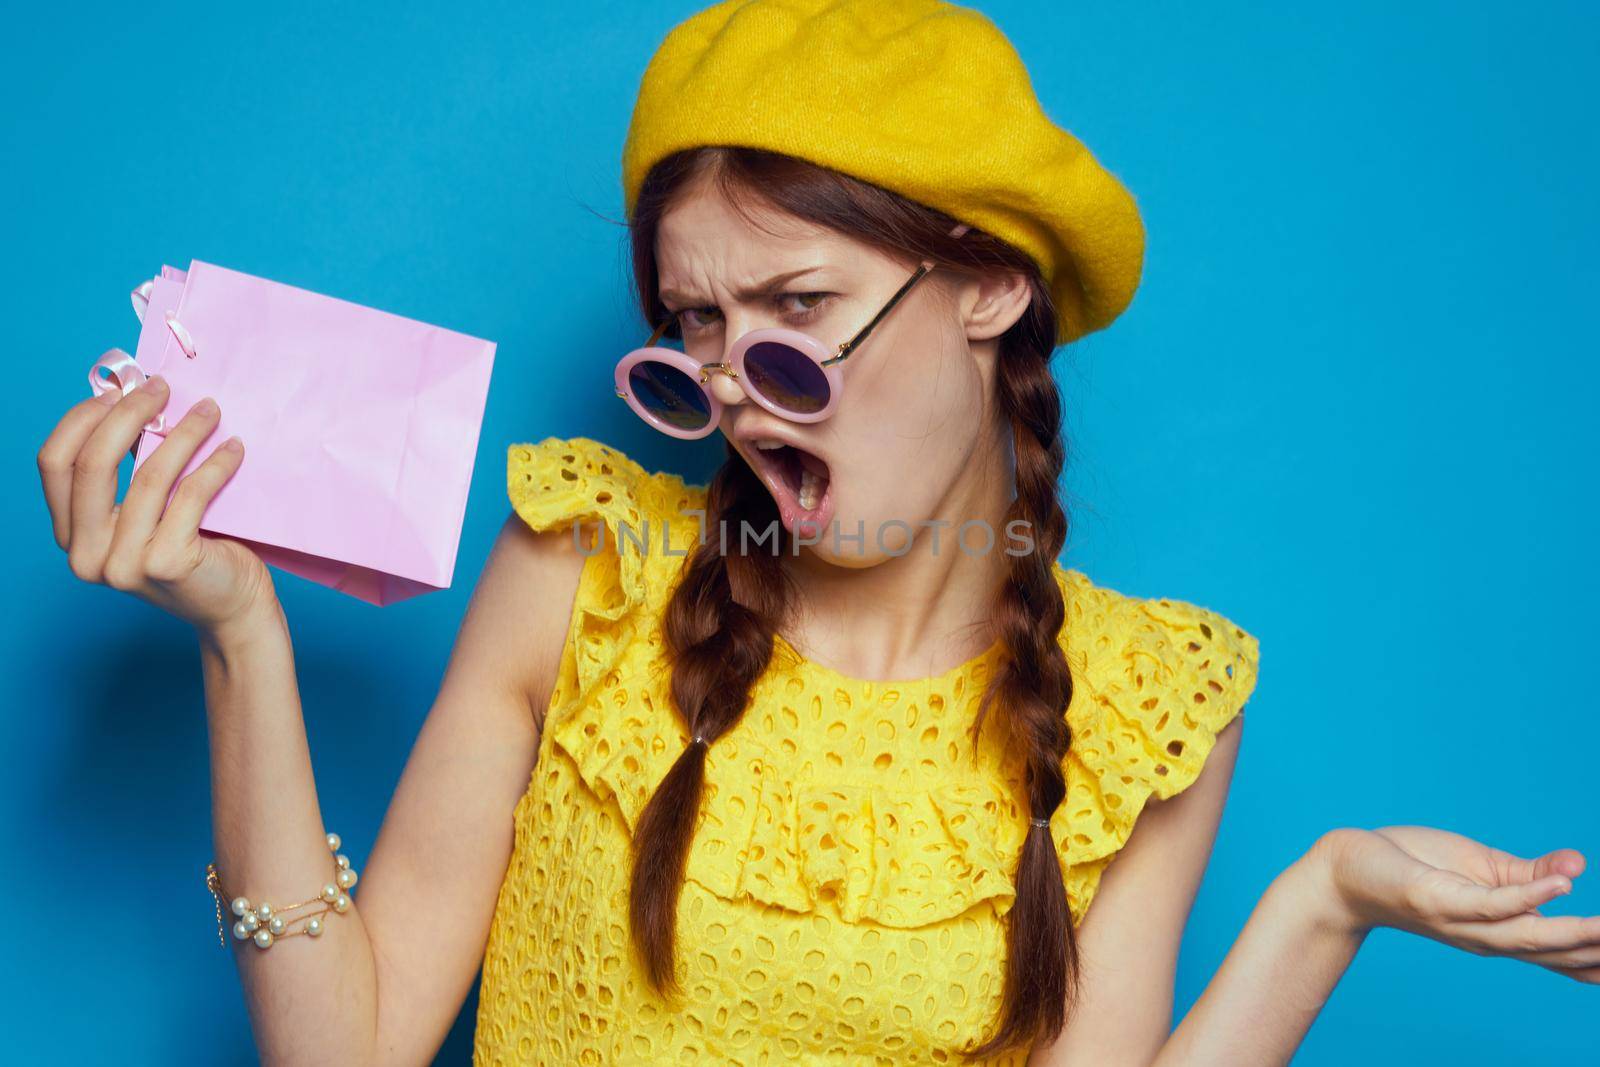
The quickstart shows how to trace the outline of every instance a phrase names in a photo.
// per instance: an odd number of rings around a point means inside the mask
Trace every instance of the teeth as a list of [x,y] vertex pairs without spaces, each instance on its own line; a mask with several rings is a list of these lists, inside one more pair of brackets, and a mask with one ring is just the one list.
[[759,450],[774,450],[784,447],[784,442],[773,440],[756,440],[755,447]]
[[816,507],[820,501],[820,479],[810,469],[802,469],[801,482],[799,497],[799,504],[802,509],[810,510]]

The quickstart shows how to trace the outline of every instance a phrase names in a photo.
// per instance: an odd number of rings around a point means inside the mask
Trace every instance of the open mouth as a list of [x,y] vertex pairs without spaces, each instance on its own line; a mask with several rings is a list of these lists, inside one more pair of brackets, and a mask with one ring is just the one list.
[[753,440],[759,471],[779,506],[781,521],[788,530],[808,536],[820,536],[833,507],[830,472],[826,462],[806,450],[774,440]]

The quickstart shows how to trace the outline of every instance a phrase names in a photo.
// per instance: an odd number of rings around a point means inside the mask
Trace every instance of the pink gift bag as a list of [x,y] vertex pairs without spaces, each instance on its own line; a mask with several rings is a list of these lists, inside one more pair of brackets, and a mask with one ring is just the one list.
[[451,584],[496,345],[488,341],[196,260],[184,271],[168,267],[131,294],[143,324],[133,358],[113,355],[98,360],[88,375],[94,392],[131,391],[149,375],[160,374],[171,388],[163,413],[146,425],[133,453],[135,471],[161,443],[168,429],[204,396],[214,397],[222,410],[219,425],[182,473],[187,476],[227,437],[238,434],[246,448],[241,467],[210,503],[199,529],[246,541],[267,563],[380,606]]

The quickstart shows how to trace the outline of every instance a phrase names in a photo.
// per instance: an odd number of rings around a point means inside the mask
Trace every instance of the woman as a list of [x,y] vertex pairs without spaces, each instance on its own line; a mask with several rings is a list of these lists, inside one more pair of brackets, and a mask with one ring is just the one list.
[[[509,517],[474,594],[439,695],[401,780],[353,906],[351,871],[318,810],[286,626],[267,571],[243,544],[197,535],[200,512],[242,459],[222,448],[168,491],[217,422],[215,405],[188,411],[116,503],[116,462],[165,400],[160,382],[107,405],[91,399],[70,410],[39,453],[55,533],[78,577],[132,592],[196,624],[202,652],[213,757],[218,913],[226,900],[257,1043],[268,1062],[429,1062],[483,966],[475,1059],[483,1063],[898,1062],[1261,1064],[1286,1062],[1369,929],[1396,926],[1478,953],[1520,957],[1589,983],[1600,977],[1600,921],[1538,914],[1584,867],[1572,849],[1522,860],[1439,830],[1331,830],[1272,883],[1201,1000],[1169,1034],[1177,947],[1220,820],[1257,666],[1257,640],[1222,615],[1182,601],[1126,597],[1062,565],[1060,399],[1047,364],[1057,345],[1109,324],[1133,296],[1143,240],[1131,199],[1074,139],[1043,117],[1012,47],[982,16],[938,2],[755,3],[711,7],[674,30],[647,70],[624,156],[625,197],[645,321],[685,351],[633,353],[619,364],[616,391],[640,416],[678,437],[722,431],[730,455],[708,488],[687,485],[585,437],[514,445],[508,451]],[[327,903],[303,942],[264,904],[307,897]]]

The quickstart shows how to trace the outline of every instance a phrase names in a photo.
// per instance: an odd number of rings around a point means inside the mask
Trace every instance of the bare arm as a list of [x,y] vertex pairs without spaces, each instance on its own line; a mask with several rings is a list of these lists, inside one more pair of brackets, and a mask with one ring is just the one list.
[[[327,919],[321,938],[292,937],[265,950],[232,939],[258,1048],[265,1063],[430,1063],[472,986],[512,844],[511,815],[535,763],[542,712],[550,694],[582,562],[566,535],[535,535],[513,514],[503,527],[470,603],[435,704],[423,725],[358,885],[359,906]],[[257,901],[303,901],[329,879],[331,870],[297,690],[289,632],[279,611],[201,638],[212,752],[215,855],[227,892]]]
[[[429,1063],[458,1011],[478,966],[511,846],[513,810],[531,775],[584,560],[568,535],[534,533],[514,514],[505,522],[469,606],[437,697],[409,759],[360,885],[362,905],[325,918],[321,937],[288,936],[264,949],[232,939],[261,1058],[268,1063]],[[190,474],[182,471],[215,434],[221,410],[207,397],[184,412],[130,480],[125,500],[117,502],[118,467],[148,422],[168,405],[169,389],[158,375],[124,395],[118,388],[70,406],[38,451],[38,467],[52,535],[76,578],[128,593],[191,623],[199,636],[211,754],[214,854],[224,894],[283,906],[313,899],[335,877],[307,746],[289,629],[267,568],[246,542],[199,533],[205,507],[245,460],[244,447],[215,446]]]
[[1281,874],[1263,895],[1214,978],[1153,1061],[1153,1067],[1288,1064],[1364,940],[1365,931],[1345,925],[1325,906],[1329,876],[1316,847]]
[[1095,1063],[1112,1067],[1235,1067],[1287,1063],[1362,942],[1329,911],[1318,914],[1314,908],[1326,900],[1324,867],[1310,856],[1292,866],[1272,884],[1202,997],[1173,1032],[1171,1022],[1178,956],[1182,936],[1214,844],[1240,748],[1244,717],[1242,713],[1221,732],[1198,778],[1188,789],[1166,801],[1151,801],[1141,814],[1128,841],[1107,869],[1079,934],[1084,970],[1079,1002],[1056,1044],[1036,1049],[1031,1064]]
[[1177,957],[1184,927],[1214,842],[1240,742],[1243,715],[1221,733],[1199,777],[1187,790],[1142,812],[1126,845],[1107,869],[1079,935],[1084,971],[1079,1000],[1057,1042],[1035,1049],[1031,1064],[1091,1063],[1113,1067],[1271,1067],[1288,1063],[1372,928],[1391,925],[1482,955],[1510,955],[1587,984],[1600,983],[1600,917],[1545,916],[1537,908],[1569,889],[1586,862],[1574,849],[1559,849],[1528,860],[1441,830],[1395,825],[1370,831],[1346,827],[1328,831],[1271,883],[1201,997],[1170,1034]]

